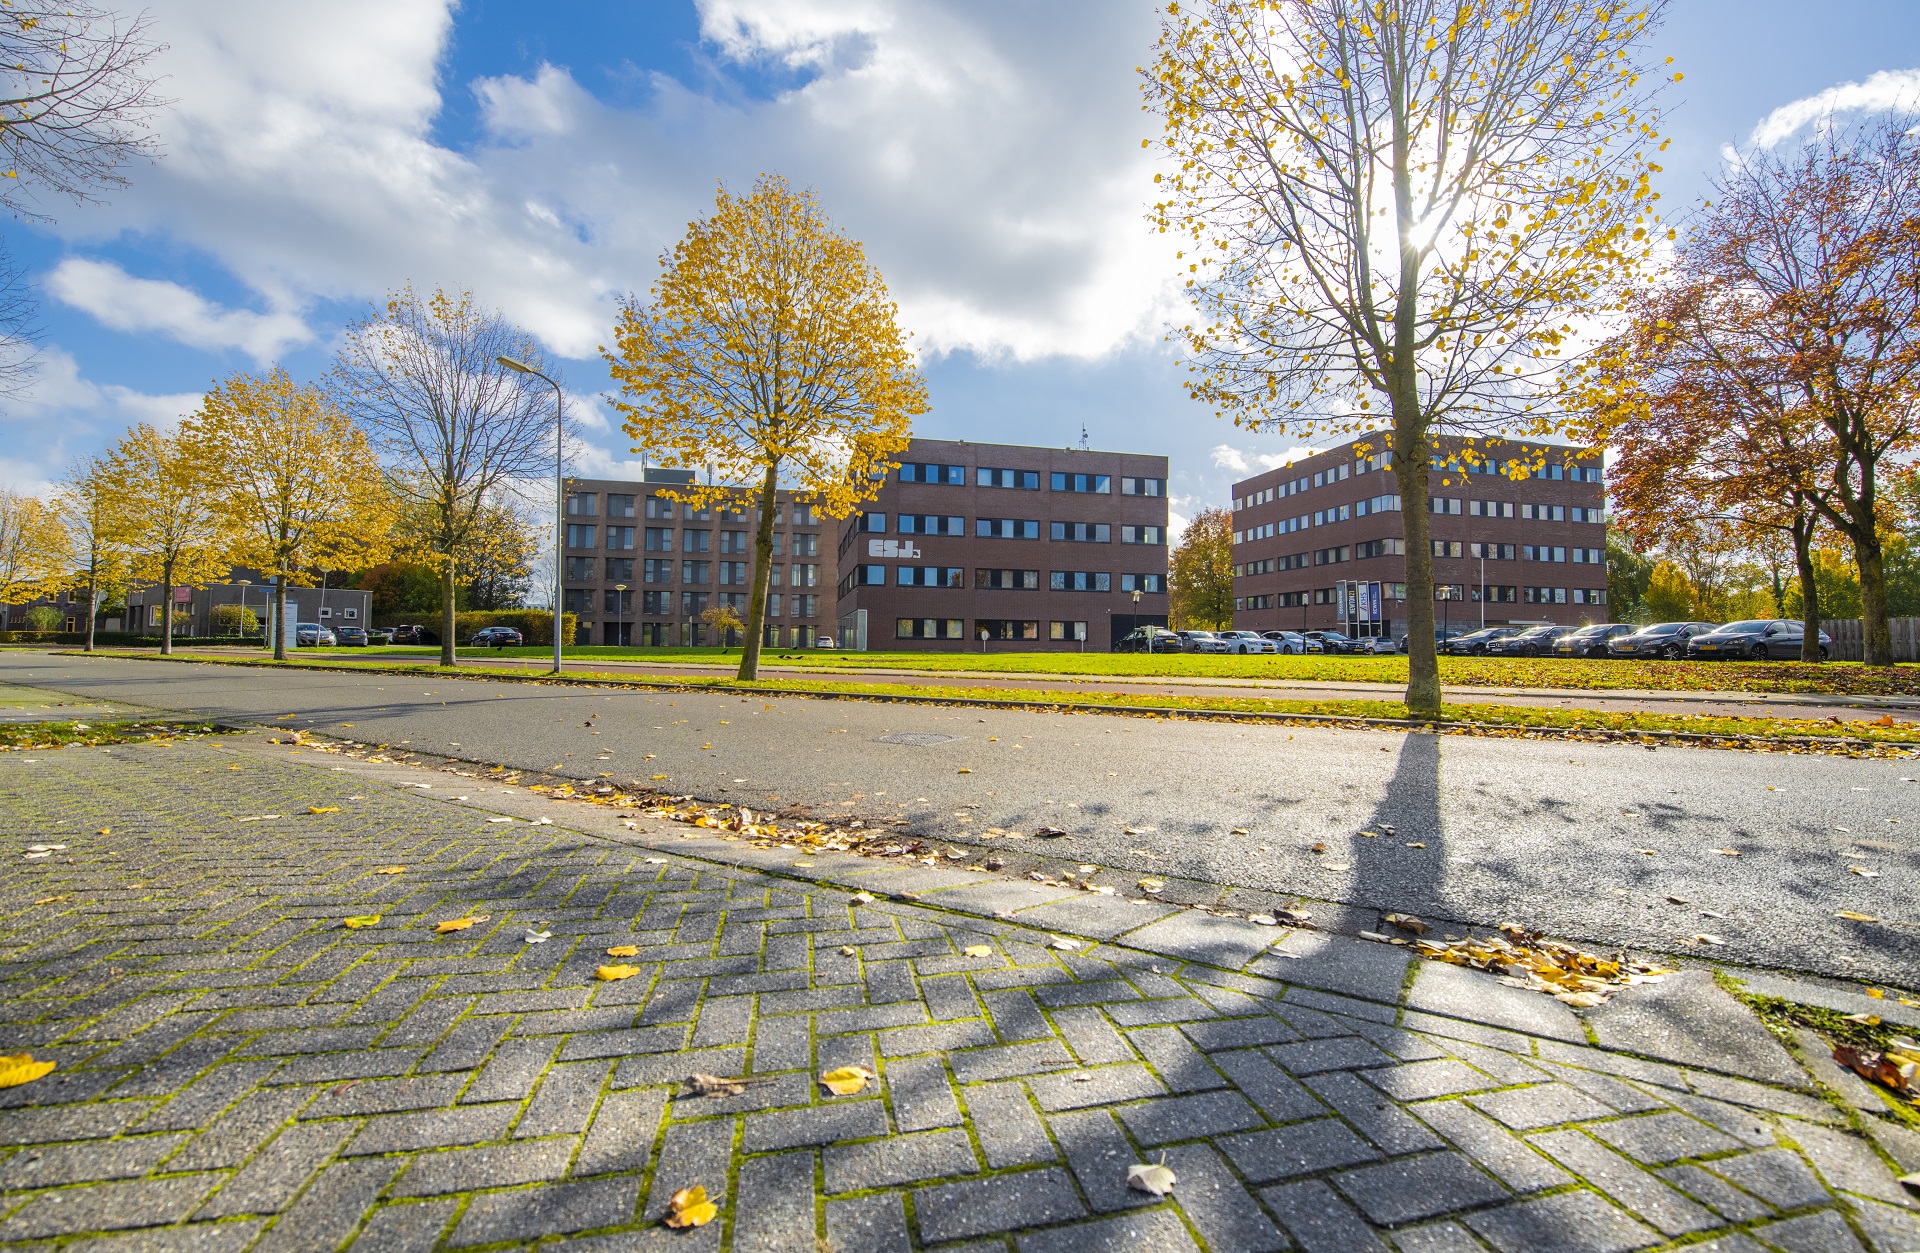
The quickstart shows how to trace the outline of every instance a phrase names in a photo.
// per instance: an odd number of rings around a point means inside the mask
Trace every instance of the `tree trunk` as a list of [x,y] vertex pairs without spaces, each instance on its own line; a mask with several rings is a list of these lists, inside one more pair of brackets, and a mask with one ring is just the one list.
[[172,642],[173,603],[174,590],[173,583],[174,562],[170,559],[163,564],[163,591],[162,622],[163,636],[161,644],[161,655],[171,655],[173,651]]
[[1402,500],[1405,559],[1409,683],[1405,700],[1411,713],[1439,714],[1441,702],[1434,623],[1434,588],[1431,559],[1429,500],[1429,455],[1419,422],[1416,400],[1407,407],[1414,411],[1403,420],[1398,397],[1395,402],[1394,466]]
[[1894,665],[1882,547],[1879,537],[1870,522],[1864,529],[1865,539],[1857,534],[1853,537],[1856,563],[1860,581],[1862,622],[1863,661],[1868,666],[1889,667]]
[[[455,632],[456,575],[454,557],[449,553],[444,560],[442,575],[441,633],[441,666],[450,668],[456,666]],[[557,633],[561,622],[560,616],[556,613],[555,624],[556,642],[563,645],[565,641],[558,641]],[[559,571],[556,570],[555,590],[556,608],[560,582]]]
[[276,577],[273,587],[273,608],[272,619],[274,626],[272,646],[273,658],[277,661],[286,661],[285,632],[286,590],[284,578]]
[[745,632],[743,653],[737,677],[743,680],[755,680],[764,632],[765,611],[771,570],[772,543],[777,492],[777,478],[779,461],[777,457],[770,460],[764,476],[760,501],[760,513],[756,536],[756,561]]
[[1818,516],[1809,511],[1802,517],[1797,517],[1790,528],[1794,550],[1794,559],[1802,600],[1803,638],[1801,661],[1815,663],[1821,661],[1819,639],[1821,619],[1811,544]]
[[90,653],[95,651],[95,622],[97,606],[97,580],[98,560],[97,555],[90,562],[88,573],[88,606],[86,636],[84,651]]

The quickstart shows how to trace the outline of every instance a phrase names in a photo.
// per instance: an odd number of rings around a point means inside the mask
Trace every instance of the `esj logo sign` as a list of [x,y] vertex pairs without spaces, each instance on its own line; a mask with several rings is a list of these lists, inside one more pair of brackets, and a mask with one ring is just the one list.
[[918,558],[923,555],[911,540],[880,539],[876,538],[869,540],[868,553],[869,557]]

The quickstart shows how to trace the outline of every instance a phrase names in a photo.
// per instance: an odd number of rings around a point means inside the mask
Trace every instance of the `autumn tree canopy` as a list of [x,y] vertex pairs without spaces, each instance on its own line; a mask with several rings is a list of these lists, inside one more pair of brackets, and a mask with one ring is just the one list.
[[927,410],[926,392],[883,280],[857,241],[834,229],[811,192],[795,191],[779,176],[766,175],[741,197],[720,188],[712,214],[691,224],[684,238],[666,255],[649,300],[628,299],[615,326],[615,347],[602,352],[626,399],[615,401],[635,450],[668,465],[712,466],[714,482],[665,488],[666,493],[697,506],[736,496],[749,483],[759,498],[755,567],[739,677],[755,678],[764,628],[777,489],[783,484],[813,497],[822,513],[840,519],[874,496],[908,439],[911,420]]
[[163,591],[161,652],[172,653],[174,589],[217,579],[227,572],[225,523],[214,503],[221,487],[180,434],[166,434],[143,422],[133,427],[108,455],[106,472],[117,500],[111,537],[127,551],[131,578],[158,586]]
[[1222,508],[1204,508],[1191,520],[1169,557],[1169,625],[1176,629],[1223,629],[1232,626],[1234,612],[1232,530],[1232,512]]
[[1499,0],[1476,6],[1413,0],[1388,8],[1358,0],[1207,0],[1169,5],[1144,91],[1165,125],[1156,225],[1178,239],[1196,319],[1174,332],[1189,354],[1192,397],[1246,428],[1304,433],[1378,430],[1394,452],[1404,510],[1412,709],[1439,709],[1426,481],[1436,432],[1544,434],[1563,425],[1552,392],[1572,321],[1613,309],[1621,283],[1648,262],[1660,227],[1653,206],[1657,76],[1640,47],[1662,4],[1629,11],[1566,0]]

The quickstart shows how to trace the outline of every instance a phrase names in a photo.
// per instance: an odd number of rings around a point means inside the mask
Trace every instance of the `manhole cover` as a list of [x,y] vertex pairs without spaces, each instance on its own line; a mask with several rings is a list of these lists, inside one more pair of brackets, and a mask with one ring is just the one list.
[[899,732],[873,738],[873,742],[919,746],[931,746],[956,741],[961,737],[933,732]]

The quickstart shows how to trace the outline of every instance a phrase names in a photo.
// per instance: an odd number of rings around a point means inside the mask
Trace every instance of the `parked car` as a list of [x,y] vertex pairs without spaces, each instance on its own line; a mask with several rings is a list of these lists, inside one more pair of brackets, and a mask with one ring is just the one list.
[[410,644],[414,645],[438,643],[438,634],[430,628],[420,625],[400,625],[389,628],[390,642],[394,644]]
[[1184,630],[1176,633],[1182,639],[1182,651],[1189,653],[1224,653],[1228,651],[1226,643],[1210,631],[1198,630]]
[[1541,657],[1550,653],[1560,638],[1579,628],[1567,625],[1539,624],[1490,642],[1485,650],[1488,656],[1521,657]]
[[296,643],[300,646],[312,646],[335,645],[337,641],[335,634],[330,628],[318,623],[296,623]]
[[1609,644],[1610,654],[1617,657],[1681,659],[1687,655],[1689,642],[1696,636],[1716,630],[1717,624],[1702,622],[1669,622],[1645,626],[1632,633],[1616,637]]
[[[1755,660],[1778,659],[1793,660],[1800,656],[1804,640],[1804,625],[1798,621],[1778,620],[1747,620],[1727,624],[1695,636],[1689,641],[1687,655],[1691,658],[1742,658]],[[1830,656],[1831,637],[1822,630],[1819,636],[1819,655],[1824,660]]]
[[523,636],[519,630],[511,627],[497,625],[485,627],[476,632],[469,642],[470,646],[481,646],[499,648],[509,646],[517,647],[523,645]]
[[1632,633],[1636,628],[1629,624],[1613,623],[1603,623],[1584,626],[1558,638],[1553,645],[1552,654],[1559,657],[1607,657],[1610,641],[1616,637]]
[[1339,630],[1316,630],[1303,633],[1306,638],[1320,642],[1326,654],[1344,654],[1356,651],[1355,641]]
[[1361,637],[1355,641],[1355,651],[1370,654],[1398,654],[1400,650],[1397,642],[1386,636]]
[[1508,626],[1483,628],[1454,637],[1438,647],[1441,651],[1456,655],[1484,655],[1493,641],[1518,633],[1520,628]]
[[369,642],[369,633],[364,629],[357,626],[339,626],[334,632],[340,646],[366,646]]
[[830,636],[821,636],[816,638],[814,645],[816,648],[829,649],[833,649],[837,647],[834,638]]
[[368,643],[385,645],[393,643],[393,628],[389,627],[368,628],[366,632]]
[[1255,632],[1242,630],[1228,630],[1217,633],[1217,637],[1227,645],[1226,651],[1233,654],[1263,654],[1276,652],[1277,648],[1274,642]]
[[1296,655],[1319,654],[1325,650],[1318,640],[1309,639],[1297,632],[1281,630],[1273,630],[1262,633],[1264,637],[1274,642],[1279,653]]
[[[1434,631],[1437,651],[1444,652],[1449,641],[1467,633],[1464,629],[1437,628]],[[1405,654],[1408,650],[1409,636],[1401,636],[1398,642],[1400,652]]]
[[1115,653],[1176,653],[1182,651],[1180,636],[1172,631],[1155,627],[1140,627],[1125,636],[1115,645]]

